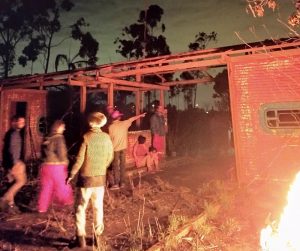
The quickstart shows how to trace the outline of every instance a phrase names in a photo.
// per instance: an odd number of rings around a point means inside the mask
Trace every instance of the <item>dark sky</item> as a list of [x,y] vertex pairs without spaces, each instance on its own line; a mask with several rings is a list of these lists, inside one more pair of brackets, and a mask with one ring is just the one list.
[[[140,11],[146,9],[149,5],[156,4],[164,9],[164,14],[162,20],[166,27],[165,35],[172,53],[184,52],[188,50],[188,44],[194,40],[195,36],[198,32],[204,32],[209,33],[213,31],[217,33],[217,43],[211,43],[208,47],[219,47],[263,40],[267,38],[277,38],[286,37],[291,34],[290,30],[277,20],[281,20],[283,23],[287,23],[287,18],[294,10],[293,0],[277,0],[278,6],[274,12],[268,9],[265,12],[264,17],[260,18],[255,18],[250,14],[246,14],[246,0],[73,0],[75,7],[71,12],[63,15],[61,20],[64,27],[66,27],[71,24],[80,17],[84,17],[86,21],[90,24],[89,30],[98,41],[100,45],[98,56],[99,58],[98,65],[126,60],[119,55],[115,53],[117,46],[113,43],[116,37],[120,36],[123,28],[137,21],[138,17]],[[57,54],[67,54],[74,55],[79,46],[77,42],[67,40],[59,47],[52,52],[53,57],[50,66],[50,71],[54,71],[54,59]],[[211,86],[202,86],[200,93],[205,93],[201,99],[200,106],[208,106],[211,102]],[[65,37],[68,30],[64,28],[60,34],[55,36],[57,41]],[[30,73],[29,68],[22,68],[15,66],[18,73]],[[37,62],[34,67],[34,72],[40,72],[40,67]]]
[[99,62],[101,64],[125,60],[115,53],[116,47],[113,42],[117,36],[120,36],[122,28],[133,23],[137,20],[139,12],[152,4],[156,4],[164,9],[163,21],[166,27],[165,36],[172,52],[175,53],[187,51],[188,45],[194,38],[197,33],[202,31],[208,33],[215,31],[218,35],[218,42],[210,44],[210,47],[218,47],[243,43],[243,41],[234,33],[237,32],[245,42],[257,41],[272,37],[277,38],[287,36],[290,31],[276,20],[279,19],[286,23],[288,15],[294,11],[293,0],[276,0],[279,4],[275,12],[267,9],[263,18],[255,18],[251,15],[246,13],[246,0],[144,0],[74,0],[76,5],[72,12],[66,15],[64,20],[73,20],[79,16],[83,16],[90,24],[90,30],[100,43]]

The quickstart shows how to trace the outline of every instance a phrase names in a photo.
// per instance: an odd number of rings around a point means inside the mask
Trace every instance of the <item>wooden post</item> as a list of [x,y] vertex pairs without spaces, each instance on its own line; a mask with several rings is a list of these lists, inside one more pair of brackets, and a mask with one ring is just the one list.
[[108,83],[108,90],[107,94],[108,100],[108,106],[110,106],[114,107],[114,86],[111,82],[109,85]]
[[87,93],[86,86],[81,86],[80,89],[80,113],[83,114],[85,112],[86,108],[86,104],[87,96],[86,98]]
[[160,105],[164,107],[164,102],[165,104],[164,99],[164,90],[160,90]]
[[[136,99],[135,100],[135,107],[136,113],[137,115],[141,113],[140,102],[141,101],[140,98],[140,91],[136,91],[135,94]],[[140,127],[141,123],[140,119],[139,118],[136,122],[137,127]]]

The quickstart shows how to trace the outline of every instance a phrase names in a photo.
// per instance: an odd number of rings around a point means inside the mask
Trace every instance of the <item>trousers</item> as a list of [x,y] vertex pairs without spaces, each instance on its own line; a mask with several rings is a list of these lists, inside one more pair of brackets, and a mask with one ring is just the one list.
[[77,236],[86,236],[86,211],[89,201],[91,200],[93,210],[94,220],[94,226],[95,234],[98,235],[102,234],[103,230],[104,230],[103,215],[103,209],[104,189],[104,185],[99,187],[80,188],[79,194],[78,197],[78,203],[76,211],[76,216],[75,214]]
[[73,205],[73,193],[71,185],[66,184],[67,174],[67,166],[62,164],[42,164],[40,172],[40,190],[38,198],[38,212],[46,212],[53,200],[54,201],[62,205]]
[[14,181],[14,183],[3,196],[3,200],[7,202],[10,205],[14,205],[14,200],[15,196],[20,189],[26,184],[27,178],[26,172],[26,168],[25,164],[21,161],[18,161],[12,168],[9,172],[8,174],[8,178],[10,181]]

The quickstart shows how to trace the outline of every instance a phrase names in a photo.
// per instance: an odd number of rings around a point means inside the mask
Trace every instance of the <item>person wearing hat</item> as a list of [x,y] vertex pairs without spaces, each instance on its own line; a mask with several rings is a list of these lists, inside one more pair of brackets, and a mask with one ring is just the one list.
[[116,109],[111,115],[112,119],[112,123],[109,127],[109,134],[111,138],[113,144],[114,150],[114,158],[112,164],[112,179],[111,190],[118,189],[125,186],[125,159],[126,151],[128,144],[128,130],[132,123],[136,120],[142,117],[145,117],[145,113],[132,117],[126,120],[121,121],[122,114]]
[[104,191],[106,183],[106,175],[107,169],[113,158],[113,146],[109,135],[100,129],[106,124],[107,120],[106,116],[99,112],[93,112],[88,117],[88,122],[90,129],[83,137],[83,142],[81,145],[76,161],[71,170],[67,183],[70,183],[78,172],[79,176],[77,180],[77,187],[79,187],[79,194],[78,203],[76,211],[76,224],[77,244],[82,248],[86,247],[86,232],[85,228],[86,222],[86,210],[90,199],[91,200],[94,214],[95,224],[95,233],[96,237],[100,236],[104,230],[103,215],[103,205]]

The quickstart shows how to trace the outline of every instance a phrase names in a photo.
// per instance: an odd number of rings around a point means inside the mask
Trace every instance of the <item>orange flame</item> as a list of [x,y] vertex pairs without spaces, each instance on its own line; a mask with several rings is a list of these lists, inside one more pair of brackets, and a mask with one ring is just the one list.
[[292,184],[288,193],[287,203],[281,216],[277,227],[275,228],[269,225],[265,228],[261,230],[260,240],[260,244],[263,251],[300,251],[300,237],[299,233],[300,225],[300,171],[296,176],[295,180]]

